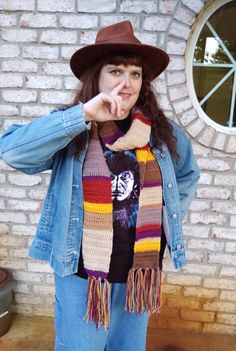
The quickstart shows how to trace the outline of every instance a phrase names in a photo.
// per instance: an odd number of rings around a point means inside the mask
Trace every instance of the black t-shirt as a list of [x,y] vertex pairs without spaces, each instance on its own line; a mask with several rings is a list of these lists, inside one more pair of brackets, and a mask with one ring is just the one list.
[[[110,269],[108,275],[108,280],[113,283],[118,283],[126,282],[129,270],[132,266],[133,256],[133,250],[135,238],[135,231],[138,206],[139,192],[139,166],[136,157],[135,152],[132,150],[121,152],[114,152],[105,147],[104,148],[104,155],[110,172],[112,192],[113,214],[113,246],[110,264]],[[87,278],[83,263],[82,252],[81,252],[79,265],[77,274],[81,277]]]

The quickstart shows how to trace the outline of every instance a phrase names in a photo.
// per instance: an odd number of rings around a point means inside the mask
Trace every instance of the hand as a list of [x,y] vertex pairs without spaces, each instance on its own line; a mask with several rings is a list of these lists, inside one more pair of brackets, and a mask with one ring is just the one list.
[[112,90],[110,94],[105,93],[101,92],[93,98],[91,99],[83,105],[85,116],[86,121],[91,121],[102,122],[110,120],[125,119],[127,116],[122,109],[122,97],[118,95],[125,85],[125,81],[123,80]]

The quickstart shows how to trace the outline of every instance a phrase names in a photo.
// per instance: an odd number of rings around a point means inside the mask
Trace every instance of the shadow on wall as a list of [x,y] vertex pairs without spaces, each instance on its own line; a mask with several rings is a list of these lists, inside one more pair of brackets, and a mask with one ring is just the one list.
[[178,346],[173,345],[169,344],[168,345],[164,345],[162,349],[162,351],[185,351],[184,349]]

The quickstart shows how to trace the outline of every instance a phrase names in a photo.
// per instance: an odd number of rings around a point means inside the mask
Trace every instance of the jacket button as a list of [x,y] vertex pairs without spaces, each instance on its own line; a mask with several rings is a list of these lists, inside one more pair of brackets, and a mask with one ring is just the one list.
[[165,153],[163,152],[160,154],[163,159],[165,157]]
[[175,212],[172,216],[173,219],[176,219],[177,218],[177,214]]
[[182,245],[181,244],[177,244],[176,249],[178,249],[178,250],[182,248]]
[[170,189],[172,188],[172,183],[170,183],[166,186]]

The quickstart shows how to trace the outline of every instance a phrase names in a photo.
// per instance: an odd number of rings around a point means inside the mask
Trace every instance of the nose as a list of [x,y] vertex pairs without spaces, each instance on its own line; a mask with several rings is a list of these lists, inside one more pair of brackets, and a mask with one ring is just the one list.
[[129,87],[131,84],[131,78],[129,72],[126,72],[125,75],[124,79],[125,81],[125,87]]

